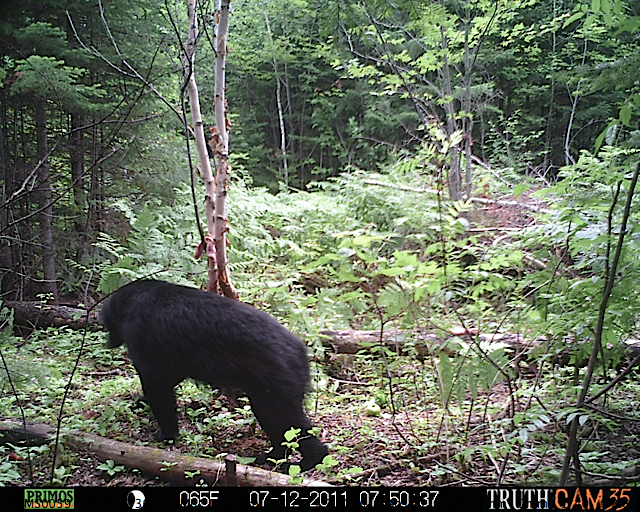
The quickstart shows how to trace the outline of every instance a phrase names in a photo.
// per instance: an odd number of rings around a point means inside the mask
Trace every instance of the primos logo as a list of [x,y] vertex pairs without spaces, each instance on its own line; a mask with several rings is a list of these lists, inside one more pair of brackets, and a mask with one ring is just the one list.
[[74,509],[74,490],[68,489],[26,489],[24,492],[24,509]]

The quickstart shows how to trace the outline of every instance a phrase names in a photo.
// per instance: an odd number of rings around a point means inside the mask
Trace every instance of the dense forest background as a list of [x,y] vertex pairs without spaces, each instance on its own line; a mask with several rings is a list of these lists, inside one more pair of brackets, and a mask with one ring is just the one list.
[[[242,299],[270,312],[308,342],[319,365],[317,387],[333,392],[365,367],[377,388],[354,395],[395,415],[399,409],[424,406],[426,388],[438,398],[443,415],[462,415],[461,451],[454,459],[461,474],[476,471],[486,482],[565,481],[571,465],[577,483],[590,462],[593,474],[613,478],[639,463],[634,440],[623,439],[604,455],[592,444],[619,428],[631,436],[639,421],[629,409],[612,416],[601,408],[589,408],[593,378],[605,387],[635,354],[640,281],[638,209],[634,202],[640,142],[640,2],[633,0],[489,0],[377,1],[233,0],[226,70],[231,162],[229,254],[232,277]],[[181,49],[187,30],[184,2],[157,1],[25,0],[0,5],[0,290],[3,300],[91,306],[130,279],[149,276],[201,286],[205,281],[206,264],[192,255],[200,240],[193,207],[201,209],[203,190],[198,178],[192,141],[187,145]],[[410,358],[391,362],[374,350],[361,361],[328,359],[325,330],[401,329],[404,348],[388,353]],[[205,123],[213,127],[215,2],[198,2],[201,31],[196,57],[196,72]],[[435,444],[415,432],[411,440],[413,477],[424,470]],[[480,396],[489,397],[500,380],[503,411],[487,422],[487,409],[477,411]],[[11,309],[3,309],[4,343],[14,347]],[[489,430],[473,429],[471,410],[500,432],[498,443]],[[421,334],[428,331],[447,343],[425,351]],[[35,330],[31,337],[34,348],[60,334]],[[428,482],[433,486],[455,476],[441,465]],[[515,343],[488,343],[482,333],[509,334]],[[637,397],[632,388],[614,402],[622,407]],[[15,361],[28,376],[28,356],[17,351]],[[589,442],[593,453],[579,460],[577,455]],[[346,465],[364,465],[352,445],[353,457]],[[434,429],[457,428],[444,419]],[[433,361],[430,377],[424,377],[426,360]],[[473,465],[477,450],[483,467]]]
[[[593,152],[603,144],[602,136],[619,146],[634,145],[638,57],[635,3],[607,2],[467,2],[387,3],[235,2],[233,8],[227,83],[234,178],[247,187],[266,187],[270,192],[321,189],[329,178],[363,173],[386,173],[400,165],[421,167],[425,182],[442,177],[453,200],[468,197],[486,183],[478,169],[491,168],[499,182],[517,184],[530,177],[535,185],[553,183],[561,167],[575,164],[584,150]],[[25,2],[3,6],[0,159],[3,171],[2,244],[3,293],[11,298],[35,298],[40,292],[63,296],[94,288],[100,276],[94,267],[106,257],[95,245],[102,235],[122,241],[132,217],[145,204],[173,204],[189,180],[181,111],[180,39],[185,34],[183,6],[149,2],[81,2]],[[198,78],[205,117],[213,125],[213,4],[201,4],[203,31],[198,51]]]

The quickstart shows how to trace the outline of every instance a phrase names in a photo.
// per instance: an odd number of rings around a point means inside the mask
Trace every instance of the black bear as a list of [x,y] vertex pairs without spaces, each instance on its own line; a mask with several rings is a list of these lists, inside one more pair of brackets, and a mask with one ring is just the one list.
[[139,375],[144,395],[160,427],[159,439],[177,438],[178,432],[174,387],[186,378],[192,378],[218,388],[239,388],[248,395],[254,414],[269,438],[273,448],[268,458],[281,459],[284,455],[283,434],[292,427],[302,429],[299,449],[303,456],[300,464],[303,470],[315,467],[328,453],[326,446],[308,432],[312,424],[303,411],[303,399],[310,377],[306,345],[268,314],[247,304],[205,291],[155,280],[140,280],[123,286],[107,299],[101,311],[101,318],[110,335],[109,347],[125,345]]

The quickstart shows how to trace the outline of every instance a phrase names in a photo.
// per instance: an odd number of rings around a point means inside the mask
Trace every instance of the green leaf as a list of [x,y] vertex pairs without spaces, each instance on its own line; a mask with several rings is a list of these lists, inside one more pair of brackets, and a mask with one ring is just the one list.
[[390,277],[398,276],[403,275],[407,273],[407,270],[404,268],[395,267],[391,268],[383,269],[379,271],[378,270],[378,274],[384,275]]
[[353,237],[352,243],[357,246],[365,246],[363,247],[369,246],[373,239],[373,237],[366,235],[361,235],[354,238]]
[[527,191],[530,187],[528,184],[522,182],[522,183],[517,184],[514,188],[513,193],[514,197],[517,198],[523,193]]
[[301,473],[301,467],[298,465],[294,465],[292,464],[289,468],[288,470],[289,476],[294,477]]
[[285,441],[290,442],[294,439],[300,434],[301,430],[300,428],[293,428],[293,427],[284,433]]
[[439,367],[441,379],[442,389],[442,395],[443,403],[446,403],[447,398],[450,394],[450,392],[453,380],[453,370],[452,366],[451,361],[448,355],[444,351],[439,354]]
[[562,28],[564,29],[576,21],[584,16],[583,12],[580,11],[575,13],[566,20],[565,21]]
[[616,122],[612,122],[600,133],[596,139],[594,147],[594,151],[597,153],[605,142],[608,145],[613,145],[618,130],[618,126]]
[[625,126],[629,126],[630,120],[631,120],[632,110],[628,104],[626,104],[620,109],[619,116],[620,122]]

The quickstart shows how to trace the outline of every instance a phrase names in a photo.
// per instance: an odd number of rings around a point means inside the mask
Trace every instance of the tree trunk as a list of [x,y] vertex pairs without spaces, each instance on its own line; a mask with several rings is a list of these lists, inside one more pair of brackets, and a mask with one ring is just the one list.
[[272,62],[276,83],[276,97],[280,132],[281,152],[283,164],[283,175],[285,188],[288,188],[289,183],[288,165],[286,147],[286,131],[281,96],[281,81],[278,69],[277,61],[275,57],[275,49],[267,11],[265,7],[264,13],[265,21],[272,52]]
[[84,146],[83,119],[80,114],[71,114],[71,128],[72,130],[69,143],[69,152],[72,182],[72,186],[74,195],[75,213],[74,228],[78,238],[76,241],[76,261],[80,261],[83,253],[86,227],[85,220],[85,195],[83,175],[84,175]]
[[219,13],[216,47],[215,78],[215,94],[214,105],[218,138],[214,147],[214,152],[216,160],[216,185],[215,220],[215,233],[214,237],[218,270],[219,284],[224,295],[233,298],[238,298],[238,293],[230,280],[229,266],[226,251],[226,234],[228,230],[226,210],[226,201],[228,190],[230,167],[228,161],[229,156],[228,135],[228,124],[226,108],[225,89],[225,72],[230,0],[222,0]]
[[207,224],[206,251],[208,258],[208,290],[218,292],[218,279],[216,257],[214,250],[215,226],[214,211],[215,207],[216,185],[207,151],[204,129],[200,107],[198,90],[195,78],[195,52],[198,34],[198,25],[195,0],[186,0],[189,20],[189,31],[184,51],[185,55],[183,61],[183,71],[186,82],[190,105],[194,136],[200,163],[200,173],[205,185],[205,215]]
[[[0,88],[0,166],[4,180],[4,186],[2,190],[1,202],[4,206],[15,189],[15,167],[11,164],[8,149],[7,123],[6,116],[6,91]],[[14,296],[15,282],[14,261],[12,247],[9,237],[2,237],[0,240],[0,266],[5,270],[0,278],[1,289],[5,294],[9,293]],[[0,227],[4,228],[9,224],[11,217],[11,207],[7,206],[1,214]]]
[[[556,31],[551,31],[552,42],[551,49],[551,54],[552,58],[550,60],[552,67],[550,75],[551,79],[550,85],[549,106],[547,118],[544,149],[543,150],[544,157],[542,167],[542,171],[546,177],[549,168],[552,163],[551,152],[551,148],[552,126],[554,113],[555,91],[555,68],[554,64],[556,55],[557,40]],[[553,0],[553,19],[557,17],[556,0]]]
[[37,98],[35,106],[37,149],[37,158],[41,163],[39,177],[40,206],[42,210],[39,217],[40,223],[40,240],[42,248],[42,253],[44,280],[44,292],[51,295],[53,303],[58,303],[58,293],[56,279],[53,234],[53,215],[52,192],[48,159],[48,150],[46,122],[47,118],[46,114],[47,100],[42,98]]
[[[575,160],[571,154],[570,149],[572,139],[571,134],[573,126],[573,123],[577,109],[577,105],[580,98],[578,93],[580,89],[582,80],[579,80],[574,93],[571,90],[567,84],[567,88],[568,94],[572,105],[565,137],[564,151],[565,155],[565,165],[567,166],[575,164]],[[581,68],[585,67],[588,45],[585,37],[583,48],[583,52]]]
[[230,281],[228,263],[226,252],[226,233],[228,229],[226,215],[226,200],[229,170],[228,161],[228,138],[226,112],[226,103],[224,97],[224,71],[226,52],[226,37],[228,26],[229,0],[223,1],[217,16],[218,21],[216,33],[217,40],[215,95],[216,126],[212,130],[212,137],[209,143],[217,162],[215,180],[213,175],[207,149],[199,100],[198,90],[195,78],[195,51],[198,38],[198,24],[195,0],[186,0],[189,22],[189,31],[185,51],[183,67],[190,103],[195,140],[200,162],[200,173],[205,185],[205,213],[207,222],[206,251],[208,258],[208,290],[217,293],[221,291],[225,296],[237,298],[238,294]]
[[[444,105],[447,123],[447,137],[450,141],[458,128],[453,100],[453,91],[448,59],[446,55],[448,51],[448,42],[447,37],[442,29],[442,45],[444,57],[444,61],[441,72],[441,81],[442,85],[441,90],[444,91],[443,97],[450,99]],[[460,165],[459,148],[455,145],[450,145],[448,153],[449,155],[449,171],[447,176],[450,199],[454,201],[458,200],[462,198],[462,179],[460,169]]]
[[468,17],[465,22],[465,31],[464,50],[465,88],[464,103],[462,107],[464,117],[462,122],[463,124],[465,163],[466,170],[465,181],[465,192],[467,201],[471,196],[473,175],[472,160],[472,152],[473,140],[472,136],[473,130],[473,119],[471,115],[472,107],[472,71],[473,63],[470,48],[470,34],[471,22]]
[[102,207],[101,186],[100,171],[101,139],[101,134],[96,114],[93,118],[92,143],[90,189],[89,212],[89,222],[86,224],[91,224],[94,231],[100,231],[102,222]]

